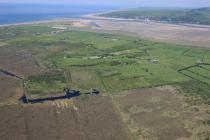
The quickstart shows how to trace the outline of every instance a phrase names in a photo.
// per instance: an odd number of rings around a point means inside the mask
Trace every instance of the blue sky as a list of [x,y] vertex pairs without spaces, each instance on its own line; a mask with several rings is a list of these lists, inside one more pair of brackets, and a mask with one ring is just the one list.
[[210,0],[0,0],[0,3],[42,3],[40,4],[46,3],[46,4],[50,3],[50,4],[54,3],[67,4],[65,3],[72,4],[82,4],[86,5],[93,4],[110,5],[110,4],[117,5],[121,5],[124,7],[210,7]]

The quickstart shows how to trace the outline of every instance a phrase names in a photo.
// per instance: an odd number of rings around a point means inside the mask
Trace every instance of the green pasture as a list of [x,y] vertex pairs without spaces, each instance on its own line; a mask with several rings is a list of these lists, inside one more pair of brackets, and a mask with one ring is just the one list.
[[[192,71],[183,71],[184,74],[180,73],[179,70],[189,66],[194,65],[200,62],[210,63],[210,51],[204,49],[166,43],[161,43],[149,41],[127,36],[104,33],[97,33],[81,31],[67,31],[56,34],[45,34],[47,31],[51,31],[48,26],[39,36],[30,37],[24,36],[13,39],[9,39],[5,42],[10,46],[15,46],[24,52],[31,54],[45,65],[48,69],[44,78],[43,75],[30,77],[28,78],[27,87],[28,94],[49,94],[51,93],[62,92],[64,87],[68,87],[80,90],[83,92],[87,92],[92,88],[96,88],[104,92],[115,93],[124,90],[151,87],[170,84],[186,83],[192,80],[196,80],[210,84],[210,80],[206,77],[210,78],[209,69],[210,71],[210,66],[203,65],[203,68],[197,67],[190,70]],[[42,29],[39,27],[20,27],[16,30],[37,31]],[[55,76],[60,78],[58,79],[50,79]]]
[[26,82],[27,87],[26,85],[27,96],[34,98],[46,96],[51,96],[55,95],[62,94],[63,90],[67,85],[67,81],[66,80],[63,72],[59,71],[54,71],[56,72],[46,73],[42,75],[36,76],[32,76],[28,77],[27,81]]
[[209,65],[201,64],[196,66],[195,66],[182,70],[181,69],[181,73],[182,73],[187,76],[188,76],[193,79],[204,83],[206,84],[210,84],[210,70],[208,69]]

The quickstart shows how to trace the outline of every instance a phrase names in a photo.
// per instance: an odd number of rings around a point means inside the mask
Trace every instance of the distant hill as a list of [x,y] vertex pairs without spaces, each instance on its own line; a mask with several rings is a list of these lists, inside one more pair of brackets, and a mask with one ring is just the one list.
[[156,9],[148,8],[140,8],[125,10],[112,12],[104,14],[99,15],[101,16],[118,18],[135,19],[148,19],[157,21],[161,21],[173,23],[180,23],[199,24],[210,25],[210,7],[206,8],[192,9],[160,9],[154,8]]

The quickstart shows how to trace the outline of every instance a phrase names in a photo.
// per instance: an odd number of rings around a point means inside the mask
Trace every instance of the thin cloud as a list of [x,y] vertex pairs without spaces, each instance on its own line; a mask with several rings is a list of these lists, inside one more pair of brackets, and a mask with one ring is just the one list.
[[86,5],[89,4],[100,4],[109,5],[113,4],[118,5],[123,5],[124,7],[129,6],[134,6],[138,7],[142,6],[153,7],[206,7],[210,6],[210,0],[88,0],[90,1],[86,0],[0,0],[0,3],[28,3],[53,4],[57,3],[64,4],[82,4]]

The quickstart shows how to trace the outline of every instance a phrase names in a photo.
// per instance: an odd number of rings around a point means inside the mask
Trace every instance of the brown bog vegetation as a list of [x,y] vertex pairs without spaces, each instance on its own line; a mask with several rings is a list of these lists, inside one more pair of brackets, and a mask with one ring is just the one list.
[[0,106],[4,104],[11,103],[13,103],[18,102],[18,98],[22,96],[23,90],[21,85],[21,81],[15,78],[13,78],[8,76],[2,75],[0,72],[0,92],[1,90],[0,97]]
[[153,88],[149,89],[135,90],[126,92],[121,96],[116,97],[115,100],[119,108],[126,123],[130,129],[134,139],[153,140],[188,140],[201,140],[208,139],[210,134],[210,126],[204,124],[205,120],[208,120],[210,116],[208,113],[210,110],[207,105],[199,106],[191,106],[185,102],[185,98],[174,88],[169,86],[165,86],[163,87]]
[[23,105],[14,105],[4,106],[0,108],[0,133],[0,139],[3,140],[68,140],[125,140],[129,139],[127,131],[124,127],[122,122],[113,106],[111,101],[108,97],[96,96],[90,97],[86,96],[78,99],[57,101],[53,102],[48,102],[43,104]]

